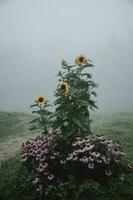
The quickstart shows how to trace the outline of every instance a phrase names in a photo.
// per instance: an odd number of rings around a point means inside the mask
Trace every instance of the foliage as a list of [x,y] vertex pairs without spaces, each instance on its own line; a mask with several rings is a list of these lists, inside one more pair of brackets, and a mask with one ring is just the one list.
[[[98,86],[92,81],[92,77],[88,70],[91,67],[93,67],[93,65],[89,59],[82,55],[81,55],[75,59],[75,64],[71,65],[67,64],[66,60],[62,60],[62,69],[58,75],[59,79],[59,83],[55,93],[56,99],[54,103],[55,107],[55,111],[53,113],[46,109],[49,105],[45,97],[38,97],[35,104],[30,107],[36,107],[40,109],[32,112],[40,116],[36,118],[31,123],[37,123],[44,128],[44,134],[47,134],[51,130],[56,130],[56,129],[60,130],[63,136],[64,140],[70,138],[70,140],[77,135],[91,134],[90,125],[91,122],[90,117],[90,109],[94,110],[97,107],[94,100],[93,101],[92,96],[96,97],[97,95],[93,89]],[[33,129],[36,127],[34,126],[31,128]]]
[[33,175],[32,171],[31,169],[29,174],[29,172],[25,166],[23,165],[22,164],[20,157],[17,155],[16,157],[4,162],[0,170],[0,199],[3,200],[36,200],[38,195],[36,193],[32,184],[31,183]]
[[46,98],[42,96],[41,96],[37,98],[38,99],[34,101],[37,102],[29,107],[33,108],[37,108],[37,110],[33,110],[32,113],[36,114],[38,116],[31,121],[32,127],[31,125],[30,130],[32,130],[42,127],[43,129],[43,133],[46,134],[49,132],[51,123],[50,122],[51,116],[52,114],[53,113],[46,108],[53,105],[48,104],[48,102]]
[[23,165],[19,156],[17,156],[3,163],[0,172],[0,199],[3,200],[45,200],[43,199],[52,200],[88,200],[86,199],[95,200],[132,200],[133,192],[133,173],[128,170],[124,165],[123,168],[123,173],[119,179],[114,178],[107,183],[100,183],[94,180],[90,179],[85,180],[81,181],[73,181],[70,176],[68,181],[62,180],[57,181],[50,184],[45,188],[45,198],[40,196],[35,192],[34,187],[32,183],[32,179],[34,175],[34,172]]
[[59,79],[59,84],[57,89],[55,93],[56,99],[54,103],[56,106],[55,112],[56,120],[54,124],[54,128],[60,128],[62,134],[64,138],[70,138],[78,134],[78,135],[91,134],[90,125],[91,122],[90,117],[90,109],[98,108],[96,107],[95,101],[91,99],[91,96],[96,96],[96,94],[93,90],[93,89],[98,86],[92,81],[91,77],[92,77],[90,73],[88,71],[89,68],[93,66],[90,60],[87,59],[81,55],[81,56],[77,57],[74,65],[67,64],[67,62],[63,60],[62,67],[63,68],[59,73],[58,75]]

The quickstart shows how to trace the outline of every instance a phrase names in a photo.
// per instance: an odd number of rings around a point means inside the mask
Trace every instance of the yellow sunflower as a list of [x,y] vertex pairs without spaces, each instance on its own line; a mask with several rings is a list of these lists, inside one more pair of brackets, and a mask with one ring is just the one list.
[[49,101],[45,98],[46,97],[40,96],[36,98],[35,102],[38,104],[45,104]]
[[61,81],[60,84],[60,89],[63,91],[64,95],[67,95],[69,91],[70,87],[67,82],[63,81]]
[[76,57],[75,62],[78,66],[79,65],[85,64],[86,60],[86,57],[83,55],[78,55],[80,56]]
[[67,65],[66,60],[62,59],[61,62],[61,67],[63,70],[65,65],[66,66]]

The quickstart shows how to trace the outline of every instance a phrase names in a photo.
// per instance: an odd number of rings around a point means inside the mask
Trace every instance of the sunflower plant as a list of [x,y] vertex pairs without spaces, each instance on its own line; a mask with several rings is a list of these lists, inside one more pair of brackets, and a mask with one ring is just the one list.
[[81,56],[76,57],[75,62],[74,64],[68,64],[66,60],[63,59],[61,64],[63,68],[59,71],[58,75],[59,79],[58,78],[59,83],[57,88],[55,92],[56,99],[54,103],[56,107],[55,112],[56,120],[54,124],[54,128],[59,128],[64,138],[69,138],[69,137],[77,135],[91,134],[90,126],[91,122],[90,115],[90,110],[95,110],[93,109],[97,108],[96,103],[92,98],[92,96],[96,97],[97,96],[94,90],[94,89],[98,85],[93,82],[92,77],[89,71],[89,68],[93,66],[92,62],[83,55],[79,55]]
[[32,124],[30,130],[36,129],[37,128],[41,128],[39,127],[43,128],[43,133],[46,134],[49,132],[50,128],[50,119],[52,114],[53,113],[46,108],[53,105],[48,104],[48,102],[47,98],[43,96],[40,96],[35,99],[35,104],[31,105],[30,108],[34,108],[33,107],[37,109],[35,111],[35,109],[31,112],[34,113],[38,116],[32,120],[31,123]]

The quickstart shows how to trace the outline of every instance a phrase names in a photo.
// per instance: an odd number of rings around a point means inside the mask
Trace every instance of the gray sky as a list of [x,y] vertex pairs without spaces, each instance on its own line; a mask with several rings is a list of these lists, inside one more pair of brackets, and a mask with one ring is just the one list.
[[0,110],[13,111],[29,111],[29,106],[33,103],[36,96],[43,95],[52,101],[53,99],[53,92],[56,87],[57,81],[56,75],[60,67],[60,59],[65,58],[69,61],[72,62],[76,56],[80,53],[84,54],[92,60],[96,67],[91,70],[93,76],[93,80],[99,84],[99,88],[97,90],[98,96],[97,100],[100,111],[128,111],[133,110],[133,1],[129,0],[42,0],[0,0]]

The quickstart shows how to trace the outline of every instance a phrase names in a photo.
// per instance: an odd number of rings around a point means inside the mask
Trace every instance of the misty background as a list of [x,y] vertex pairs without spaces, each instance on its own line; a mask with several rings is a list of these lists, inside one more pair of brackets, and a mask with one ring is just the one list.
[[133,0],[44,0],[0,0],[0,110],[5,111],[16,111],[29,112],[29,106],[33,103],[35,98],[40,95],[46,96],[52,104],[54,99],[53,92],[58,84],[56,75],[60,69],[61,65],[60,62],[63,57],[69,62],[72,62],[78,54],[83,54],[87,57],[92,60],[95,67],[90,70],[94,81],[100,85],[96,90],[98,96],[96,100],[100,111],[133,111]]

